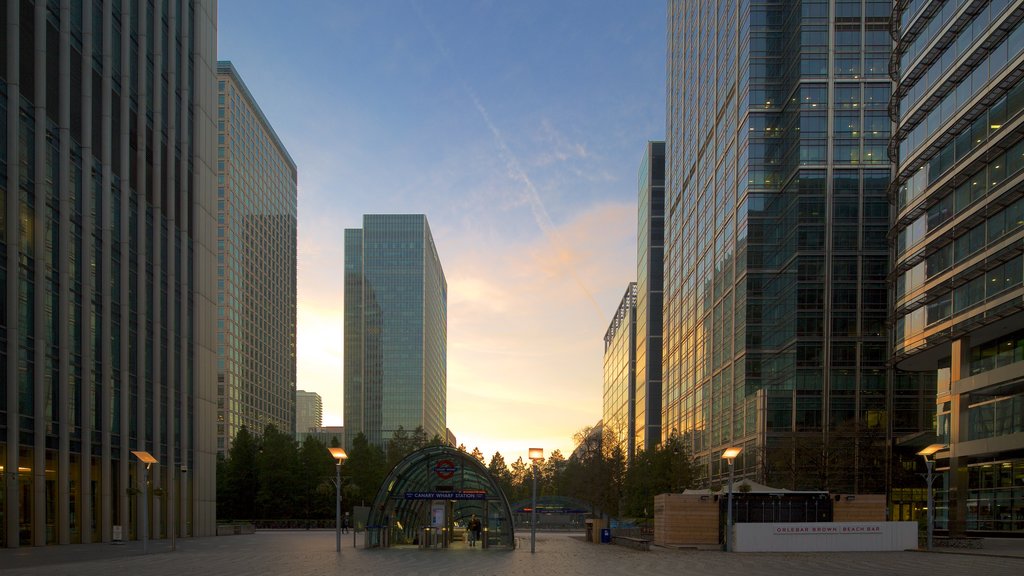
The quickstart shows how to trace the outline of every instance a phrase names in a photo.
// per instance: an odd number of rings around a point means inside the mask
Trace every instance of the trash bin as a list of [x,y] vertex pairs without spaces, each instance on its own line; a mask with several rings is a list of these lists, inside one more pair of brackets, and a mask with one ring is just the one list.
[[611,534],[609,528],[602,528],[600,536],[600,542],[604,544],[611,543]]

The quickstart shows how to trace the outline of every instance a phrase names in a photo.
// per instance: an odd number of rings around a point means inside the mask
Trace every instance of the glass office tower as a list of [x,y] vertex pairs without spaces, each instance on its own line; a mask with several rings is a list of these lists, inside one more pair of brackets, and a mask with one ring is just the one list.
[[943,476],[937,484],[938,528],[953,532],[1024,532],[1024,272],[1022,266],[1024,235],[1024,2],[1003,0],[984,2],[917,0],[897,3],[893,20],[898,39],[891,69],[896,86],[890,110],[898,123],[890,151],[899,162],[893,189],[896,215],[891,234],[896,240],[893,362],[899,369],[931,375],[938,381],[933,439],[949,447],[935,455]]
[[231,62],[218,62],[217,263],[217,330],[218,452],[223,455],[230,449],[231,441],[242,426],[259,435],[268,424],[282,432],[294,435],[296,378],[297,169],[294,162]]
[[744,448],[736,462],[736,473],[779,487],[883,493],[892,393],[887,375],[888,186],[892,172],[886,151],[891,125],[886,109],[892,86],[888,76],[891,2],[871,0],[693,2],[670,0],[668,10],[666,237],[665,241],[663,438],[677,432],[686,436],[710,484],[720,483],[729,471],[720,454],[729,445]]
[[[139,538],[142,505],[147,507],[150,537],[213,534],[215,528],[214,221],[215,1],[10,0],[0,7],[0,279],[5,291],[0,318],[0,546],[110,542],[119,527],[121,539]],[[131,451],[147,451],[159,461],[149,470],[149,490],[142,485],[144,467]]]
[[410,432],[421,425],[428,437],[446,438],[446,399],[447,285],[426,217],[422,215],[364,215],[362,229],[345,229],[344,416],[347,448],[359,433],[364,433],[370,442],[383,447],[400,426]]
[[633,421],[636,451],[654,448],[661,442],[662,363],[664,220],[665,164],[665,142],[649,141],[646,146],[638,177],[637,291],[636,302],[636,390],[634,400],[635,410]]

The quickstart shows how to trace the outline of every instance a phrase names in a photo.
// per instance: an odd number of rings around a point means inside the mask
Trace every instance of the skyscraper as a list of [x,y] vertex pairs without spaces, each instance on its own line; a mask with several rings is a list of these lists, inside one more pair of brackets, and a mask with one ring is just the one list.
[[631,462],[635,454],[637,441],[636,434],[636,402],[637,306],[637,283],[630,282],[607,330],[604,338],[603,393],[603,413],[602,418],[604,429],[610,433],[622,450],[627,460]]
[[309,433],[311,429],[322,427],[322,399],[318,393],[299,390],[296,393],[296,434]]
[[295,433],[297,221],[297,170],[294,162],[231,62],[218,62],[217,265],[217,332],[218,450],[222,455],[230,449],[231,440],[242,426],[259,435],[268,424],[287,434]]
[[646,146],[638,177],[637,289],[636,306],[636,391],[634,397],[635,410],[633,424],[637,450],[651,449],[661,443],[662,393],[663,267],[664,237],[665,142],[649,141]]
[[937,378],[935,435],[930,438],[948,447],[936,454],[938,527],[953,532],[1024,532],[1024,367],[1024,141],[1020,140],[1024,117],[1024,5],[1020,0],[964,3],[927,1],[897,3],[898,42],[893,57],[893,79],[897,82],[890,110],[898,121],[890,152],[900,160],[893,186],[896,213],[891,235],[896,239],[893,362],[897,368]]
[[[0,544],[7,547],[110,541],[117,525],[125,539],[139,538],[140,509],[147,506],[150,536],[211,535],[215,528],[214,211],[216,2],[38,1],[5,2],[0,12],[0,215],[0,282],[5,288],[0,324]],[[131,451],[148,451],[158,462],[148,471],[149,487],[143,486],[144,467]]]
[[344,416],[347,448],[360,432],[372,443],[382,447],[400,426],[410,432],[420,425],[429,437],[446,438],[447,284],[426,217],[422,215],[364,215],[362,228],[345,230]]
[[781,487],[884,492],[888,405],[891,397],[887,381],[887,190],[891,172],[886,150],[891,125],[886,111],[891,85],[887,72],[892,40],[889,35],[890,1],[805,0],[800,2],[689,2],[670,0],[668,7],[663,412],[662,434],[683,433],[711,483],[720,481],[729,470],[720,456],[725,447],[742,446],[735,472]]

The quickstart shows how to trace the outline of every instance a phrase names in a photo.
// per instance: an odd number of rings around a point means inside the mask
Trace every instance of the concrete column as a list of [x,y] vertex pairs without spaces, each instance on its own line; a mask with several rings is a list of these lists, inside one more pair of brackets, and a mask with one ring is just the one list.
[[58,298],[58,343],[59,353],[58,366],[59,430],[57,475],[58,483],[58,544],[71,544],[70,425],[69,393],[70,365],[70,268],[68,258],[70,247],[70,215],[71,211],[70,186],[71,167],[70,158],[71,89],[70,80],[70,0],[61,0],[60,13],[59,95],[59,132],[60,138],[58,187],[60,200],[59,228],[60,226],[58,274],[59,293]]
[[101,108],[101,195],[99,222],[101,229],[101,260],[98,267],[99,280],[96,288],[101,291],[102,312],[100,329],[101,333],[101,433],[102,437],[101,458],[102,465],[101,472],[101,541],[108,542],[112,539],[113,492],[112,448],[111,444],[113,388],[112,313],[111,281],[112,277],[112,142],[112,91],[113,43],[112,0],[104,0],[102,19],[104,32],[102,45]]
[[82,162],[82,250],[79,263],[83,271],[81,301],[81,341],[74,344],[81,347],[82,386],[80,392],[82,397],[80,418],[81,430],[82,528],[82,543],[93,543],[92,528],[97,511],[93,509],[94,497],[92,462],[92,444],[93,424],[92,411],[94,379],[92,373],[95,352],[91,331],[91,324],[93,312],[92,295],[95,289],[90,263],[93,256],[93,238],[94,220],[92,215],[93,187],[92,183],[93,159],[95,152],[92,147],[93,118],[93,72],[92,68],[93,50],[93,2],[83,2],[82,77],[82,100],[80,104],[82,112],[81,154]]
[[[154,172],[152,196],[153,200],[153,228],[151,232],[153,240],[153,317],[154,358],[153,365],[153,421],[145,423],[153,435],[153,454],[160,463],[152,468],[149,475],[153,489],[162,487],[163,469],[169,456],[161,451],[163,431],[159,427],[162,416],[161,400],[164,395],[164,388],[166,381],[166,365],[161,350],[161,343],[165,328],[160,319],[165,302],[162,298],[162,271],[165,264],[161,255],[162,245],[161,231],[164,218],[163,209],[163,183],[160,178],[164,162],[160,146],[166,93],[161,91],[161,79],[163,71],[163,39],[164,31],[162,23],[163,4],[169,0],[154,0],[155,24],[151,33],[154,38],[154,75],[152,100],[154,113],[153,124],[153,168]],[[150,521],[154,528],[150,533],[159,537],[162,518],[161,510],[154,498]],[[172,297],[173,291],[169,290],[168,298]]]
[[[34,441],[32,473],[33,492],[31,517],[33,546],[44,546],[47,540],[46,505],[46,443],[47,429],[45,368],[47,347],[45,316],[44,312],[47,292],[46,275],[45,233],[47,224],[46,187],[47,112],[46,107],[46,4],[37,1],[34,6],[34,66],[35,70],[34,103],[34,188],[30,193],[34,195],[32,255],[34,259],[33,278],[34,291],[32,295],[34,312],[32,320],[34,340],[32,377],[34,393],[33,413],[34,419],[33,431]],[[34,89],[25,85],[25,91]]]
[[[19,180],[20,150],[17,143],[20,129],[20,28],[20,2],[10,1],[5,3],[7,26],[3,32],[7,45],[7,122],[8,166],[6,188],[6,225],[7,262],[16,264],[19,259],[19,219],[20,197]],[[7,548],[19,547],[19,514],[18,473],[20,440],[19,385],[17,366],[18,344],[22,337],[19,323],[15,321],[8,324],[6,351],[7,361],[5,377],[7,382],[7,430],[12,441],[8,442],[3,474],[6,506],[5,521],[5,534]],[[19,305],[20,266],[14,265],[7,269],[5,293],[7,310],[16,311]]]
[[[127,0],[114,0],[120,3],[122,16],[121,37],[121,99],[120,110],[113,112],[120,115],[120,133],[114,136],[120,139],[121,191],[120,205],[113,208],[120,212],[121,227],[120,242],[121,253],[120,268],[121,301],[120,308],[121,325],[120,356],[122,360],[120,379],[120,421],[121,439],[118,455],[119,465],[117,469],[119,492],[112,497],[119,502],[119,516],[113,520],[124,529],[130,524],[129,506],[130,502],[127,492],[129,486],[130,440],[130,390],[131,386],[129,346],[130,324],[130,249],[133,240],[130,235],[129,214],[131,181],[130,176],[130,90],[131,68],[130,49],[131,45],[130,24],[132,3]],[[135,338],[141,338],[143,333],[138,331]]]

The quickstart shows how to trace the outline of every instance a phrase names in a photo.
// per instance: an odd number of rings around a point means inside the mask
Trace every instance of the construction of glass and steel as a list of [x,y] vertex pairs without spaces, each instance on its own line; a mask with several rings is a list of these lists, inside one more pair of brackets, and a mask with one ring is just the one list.
[[512,549],[515,542],[513,517],[507,498],[485,465],[470,454],[448,446],[438,445],[424,448],[412,453],[396,465],[383,482],[370,508],[365,543],[367,548],[385,548],[399,546],[412,546],[446,548],[466,542],[468,524],[473,515],[482,522],[480,547]]

